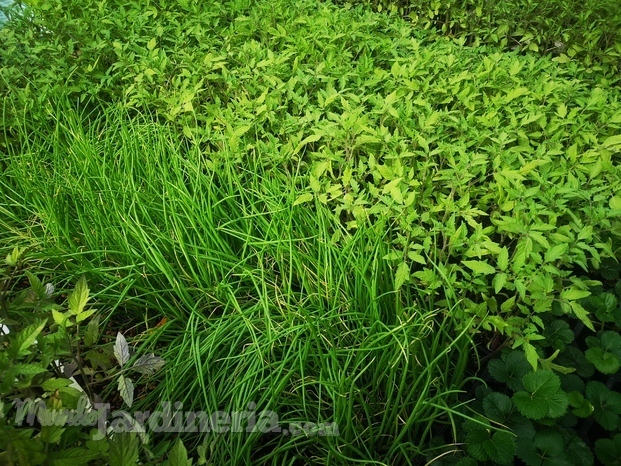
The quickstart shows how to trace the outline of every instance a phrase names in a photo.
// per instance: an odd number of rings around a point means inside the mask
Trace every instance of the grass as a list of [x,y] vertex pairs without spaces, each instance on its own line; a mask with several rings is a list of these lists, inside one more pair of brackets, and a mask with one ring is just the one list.
[[[0,189],[10,202],[0,212],[0,226],[8,237],[42,250],[56,276],[70,278],[85,272],[98,301],[113,305],[108,322],[126,332],[140,321],[134,342],[144,342],[169,362],[163,380],[137,402],[136,409],[153,409],[162,401],[183,402],[183,411],[241,411],[256,402],[256,411],[275,410],[283,427],[292,422],[335,422],[341,435],[318,437],[249,434],[228,434],[210,438],[213,464],[297,464],[312,459],[314,464],[412,464],[433,436],[449,428],[456,437],[458,393],[474,351],[465,324],[457,325],[451,316],[451,307],[442,307],[413,286],[395,293],[391,268],[381,259],[387,252],[385,223],[346,232],[323,204],[294,205],[303,179],[299,167],[263,165],[256,159],[237,160],[233,150],[205,155],[201,141],[181,141],[169,127],[156,123],[147,115],[130,118],[121,107],[112,107],[93,119],[59,104],[51,127],[22,133],[23,149],[8,155]],[[163,316],[169,320],[165,326],[153,329]]]

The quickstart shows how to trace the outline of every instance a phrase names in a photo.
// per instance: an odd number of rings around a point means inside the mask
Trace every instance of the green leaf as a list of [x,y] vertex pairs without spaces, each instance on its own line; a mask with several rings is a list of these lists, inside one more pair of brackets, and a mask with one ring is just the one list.
[[603,350],[602,348],[597,347],[588,349],[585,353],[587,360],[596,366],[596,369],[604,374],[615,374],[621,367],[621,360],[611,353]]
[[493,359],[488,365],[488,370],[491,376],[499,382],[504,383],[510,388],[515,391],[523,389],[522,379],[532,368],[526,359],[524,353],[518,350],[513,350],[503,355],[502,359]]
[[78,323],[82,322],[87,319],[97,311],[94,309],[92,309],[87,311],[82,311],[81,313],[77,315],[76,320],[77,324]]
[[562,416],[566,411],[568,400],[567,395],[560,389],[560,380],[558,376],[552,372],[547,370],[539,370],[525,375],[523,379],[524,391],[517,392],[513,397],[514,403],[522,415],[528,418],[536,420],[542,419],[546,417],[554,418]]
[[192,460],[188,458],[187,450],[180,439],[178,439],[173,446],[168,454],[166,464],[172,466],[192,466],[193,462]]
[[595,442],[595,451],[598,458],[602,465],[607,466],[617,466],[621,464],[621,434],[617,434],[611,439],[600,439]]
[[118,389],[121,396],[129,408],[132,406],[134,398],[134,386],[132,381],[128,378],[120,374],[118,381]]
[[539,358],[536,350],[534,346],[529,342],[525,342],[522,346],[523,346],[524,352],[527,360],[531,366],[533,370],[536,370]]
[[482,261],[474,261],[466,260],[461,263],[478,274],[492,274],[496,272],[495,268],[490,265],[486,262]]
[[591,321],[588,316],[589,314],[580,304],[572,300],[569,304],[575,316],[588,328],[592,331],[595,331],[594,327]]
[[84,344],[86,347],[90,347],[96,344],[99,338],[100,332],[99,326],[100,324],[100,315],[97,315],[90,321],[86,327],[84,334]]
[[511,433],[480,429],[476,429],[471,431],[467,434],[466,441],[468,445],[468,453],[474,458],[480,461],[486,461],[491,460],[497,464],[511,464],[515,453],[515,444],[514,437]]
[[135,466],[138,459],[139,449],[139,440],[136,434],[133,432],[122,433],[118,432],[112,438],[109,442],[109,455],[107,459],[109,466]]
[[398,267],[395,276],[395,290],[398,291],[402,286],[409,278],[410,274],[410,268],[407,262],[401,262]]
[[590,381],[587,385],[585,391],[586,398],[590,401],[593,406],[594,410],[593,414],[596,421],[605,429],[611,431],[615,430],[619,424],[619,414],[621,414],[621,394],[609,390],[605,385],[600,382],[594,381]]
[[614,135],[616,136],[611,136],[606,139],[602,144],[604,148],[613,148],[615,149],[620,147],[621,145],[621,135]]
[[25,250],[25,248],[14,247],[12,251],[8,254],[7,255],[5,259],[5,263],[10,267],[13,267],[18,263],[22,256]]
[[545,258],[546,262],[554,262],[563,257],[568,248],[568,243],[561,243],[547,250],[545,254]]
[[12,342],[9,349],[9,353],[12,357],[17,358],[30,354],[30,349],[45,326],[46,322],[44,319],[21,330]]
[[483,401],[483,406],[486,417],[499,423],[505,425],[513,412],[513,404],[511,398],[501,393],[493,392],[486,396]]
[[156,356],[152,353],[148,353],[140,357],[136,360],[132,366],[132,369],[144,375],[152,375],[161,369],[166,363],[164,359],[160,357]]
[[46,372],[46,368],[40,366],[35,364],[16,364],[12,366],[12,372],[16,375],[23,375],[32,377],[33,376]]
[[592,292],[585,290],[581,290],[572,286],[571,288],[566,289],[561,292],[561,299],[570,300],[570,301],[574,300],[578,300],[589,296]]
[[556,319],[549,324],[544,330],[543,333],[544,339],[539,343],[544,347],[551,346],[555,349],[562,350],[574,340],[574,333],[570,328],[568,323],[564,320]]
[[505,271],[507,269],[508,265],[508,250],[506,246],[503,246],[499,255],[498,254],[497,263],[498,267],[501,271]]
[[295,206],[311,201],[314,197],[312,193],[303,193],[294,201],[293,205]]
[[529,439],[518,439],[517,444],[517,456],[527,465],[539,466],[545,464],[563,464],[562,459],[565,443],[561,435],[557,432],[551,430],[538,432],[533,440]]
[[507,281],[507,274],[505,273],[498,273],[500,274],[496,274],[492,282],[492,283],[494,287],[494,291],[497,295],[502,289]]
[[609,207],[613,210],[621,210],[621,197],[619,196],[614,196],[610,199],[609,203]]
[[71,385],[71,380],[62,378],[51,378],[42,383],[41,386],[46,392],[53,392],[58,389]]
[[68,304],[69,312],[74,315],[80,314],[83,310],[89,299],[89,291],[86,280],[83,275],[78,281],[74,289],[71,293],[68,300]]
[[99,457],[99,455],[94,452],[90,451],[86,448],[80,447],[76,447],[72,448],[68,448],[61,451],[55,451],[48,454],[48,464],[51,466],[62,466],[85,465]]
[[119,332],[117,334],[116,341],[114,347],[113,352],[120,366],[123,367],[126,362],[130,359],[130,352],[128,344],[124,336]]

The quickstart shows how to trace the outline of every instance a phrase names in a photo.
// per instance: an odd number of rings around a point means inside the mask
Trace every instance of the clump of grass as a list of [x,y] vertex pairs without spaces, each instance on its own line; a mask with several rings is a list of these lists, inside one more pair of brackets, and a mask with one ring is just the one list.
[[[61,106],[53,127],[22,135],[21,151],[10,154],[0,188],[12,208],[0,210],[0,221],[4,234],[43,249],[49,267],[68,277],[85,272],[93,288],[100,289],[97,299],[114,307],[110,319],[118,325],[147,324],[135,339],[155,347],[170,364],[161,384],[137,402],[136,409],[153,409],[162,401],[183,402],[183,411],[240,411],[255,402],[257,411],[273,410],[284,427],[292,422],[334,422],[340,435],[317,437],[251,434],[225,434],[212,438],[211,457],[214,464],[262,464],[267,461],[288,464],[311,457],[314,464],[350,464],[357,461],[381,464],[411,463],[439,426],[456,427],[457,391],[464,378],[471,344],[464,326],[457,327],[448,308],[439,306],[412,287],[394,292],[394,281],[386,262],[385,225],[379,223],[348,233],[322,204],[294,205],[303,178],[296,165],[263,165],[260,158],[239,160],[226,147],[208,157],[201,150],[202,141],[181,141],[164,125],[153,123],[148,116],[131,117],[115,106],[88,124],[79,113]],[[153,328],[163,316],[169,320],[165,326]]]

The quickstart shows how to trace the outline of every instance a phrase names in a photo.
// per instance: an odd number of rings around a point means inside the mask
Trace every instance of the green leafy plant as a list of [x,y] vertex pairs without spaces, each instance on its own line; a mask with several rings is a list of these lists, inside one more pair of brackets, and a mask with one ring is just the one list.
[[[24,249],[14,248],[7,256],[5,261],[7,268],[1,272],[0,280],[2,311],[0,340],[2,344],[0,355],[0,459],[8,464],[32,465],[47,464],[107,464],[123,466],[136,463],[139,452],[139,440],[135,434],[116,433],[111,437],[96,438],[91,431],[95,424],[69,421],[72,414],[78,412],[77,416],[87,416],[90,400],[95,400],[95,388],[105,382],[107,375],[97,379],[97,384],[89,383],[97,372],[82,356],[85,348],[93,347],[100,333],[98,311],[87,306],[90,296],[86,281],[82,276],[69,294],[66,310],[55,301],[53,285],[43,283],[29,270],[25,269]],[[164,360],[149,353],[137,359],[132,366],[134,370],[151,375],[163,366]],[[28,279],[28,286],[20,285],[21,273]],[[121,389],[121,394],[131,407],[131,398]],[[74,373],[83,382],[84,390],[73,377]],[[85,330],[82,325],[91,319]],[[182,454],[173,449],[170,454]],[[129,349],[125,341],[123,350]]]

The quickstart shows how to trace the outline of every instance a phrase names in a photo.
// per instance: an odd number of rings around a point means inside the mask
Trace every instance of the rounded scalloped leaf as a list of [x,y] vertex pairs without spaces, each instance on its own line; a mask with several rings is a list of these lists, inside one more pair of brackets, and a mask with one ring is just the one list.
[[501,393],[494,392],[485,397],[483,404],[485,415],[490,419],[505,425],[508,423],[510,417],[513,412],[513,405],[511,398]]
[[559,355],[555,362],[560,365],[568,367],[572,367],[576,369],[575,373],[579,376],[587,379],[593,376],[595,369],[592,363],[589,362],[582,351],[574,346],[568,346],[563,353]]
[[513,401],[520,413],[526,417],[535,420],[543,419],[548,414],[548,408],[547,401],[541,398],[533,397],[528,392],[521,391],[514,394]]
[[565,320],[554,320],[544,329],[543,336],[546,338],[539,343],[543,346],[551,346],[555,349],[563,350],[566,346],[572,342],[574,338],[574,334]]
[[592,381],[587,384],[585,391],[586,397],[593,406],[593,414],[596,421],[605,429],[611,431],[617,428],[619,421],[619,414],[621,414],[621,394],[610,390],[600,382]]
[[470,431],[466,438],[468,453],[477,460],[482,461],[492,461],[497,464],[511,464],[515,453],[515,445],[514,436],[507,432],[503,432],[480,429]]
[[527,466],[540,466],[544,464],[555,464],[561,460],[564,453],[564,447],[565,443],[560,433],[552,431],[544,430],[536,434],[534,440],[524,439],[517,440],[517,455]]
[[497,381],[505,384],[514,391],[518,391],[523,389],[522,378],[533,369],[526,359],[523,352],[518,350],[513,350],[504,355],[502,359],[496,359],[491,361],[488,365],[488,370],[491,376]]
[[555,418],[562,416],[566,412],[567,406],[569,401],[566,394],[560,389],[560,378],[552,372],[547,370],[541,370],[527,374],[523,378],[523,384],[526,390],[516,393],[513,397],[514,403],[521,414],[528,418],[536,420],[543,419],[544,417]]
[[615,374],[621,367],[621,360],[612,353],[605,350],[599,347],[595,347],[588,349],[585,353],[586,359],[593,364],[598,371],[604,374]]
[[584,393],[585,388],[585,384],[583,380],[575,374],[571,373],[569,374],[560,374],[559,376],[561,379],[561,387],[565,392],[569,392],[576,391],[582,393]]
[[595,442],[595,450],[598,460],[605,466],[612,466],[621,465],[621,434],[617,434],[613,439],[600,439]]

